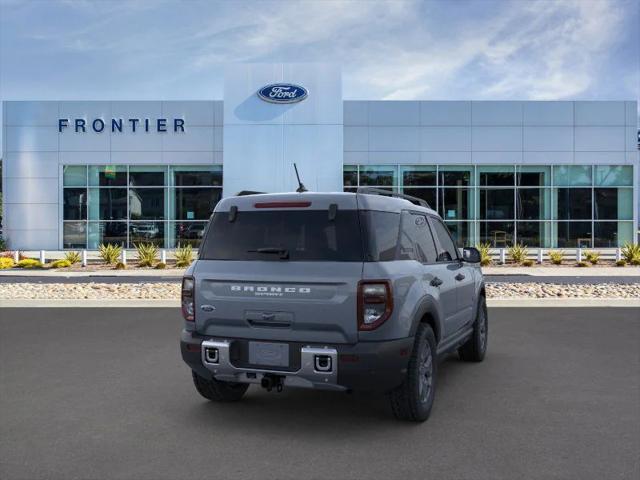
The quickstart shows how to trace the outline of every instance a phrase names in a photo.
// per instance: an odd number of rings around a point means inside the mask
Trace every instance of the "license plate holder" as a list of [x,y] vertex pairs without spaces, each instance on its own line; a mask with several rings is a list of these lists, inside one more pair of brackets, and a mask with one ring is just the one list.
[[249,363],[253,365],[259,365],[284,368],[289,367],[289,345],[285,343],[257,342],[249,341]]

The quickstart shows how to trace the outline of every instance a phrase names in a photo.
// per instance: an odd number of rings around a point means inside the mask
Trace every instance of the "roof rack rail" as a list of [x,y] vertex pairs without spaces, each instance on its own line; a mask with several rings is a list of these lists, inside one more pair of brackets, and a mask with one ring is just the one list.
[[424,200],[417,197],[405,194],[383,189],[372,187],[358,187],[356,193],[361,194],[371,194],[387,196],[404,199],[414,204],[427,208],[431,209],[430,205]]

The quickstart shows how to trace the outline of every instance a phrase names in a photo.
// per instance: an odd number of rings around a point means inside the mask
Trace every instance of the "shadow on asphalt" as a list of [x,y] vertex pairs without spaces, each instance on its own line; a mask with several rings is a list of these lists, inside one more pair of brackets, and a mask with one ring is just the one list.
[[[366,436],[368,430],[379,432],[380,428],[405,428],[420,425],[412,422],[399,422],[395,419],[384,394],[359,392],[351,393],[313,391],[290,388],[278,393],[274,391],[267,392],[257,385],[252,385],[241,401],[233,403],[218,403],[210,402],[205,399],[189,408],[188,416],[193,424],[198,424],[211,428],[236,428],[251,434],[263,434],[266,427],[271,434],[282,434],[289,435],[300,429],[307,429],[313,437],[335,438],[336,433],[349,436],[355,434]],[[438,380],[438,397],[447,396],[447,384],[455,383],[468,369],[481,366],[460,361],[456,355],[450,355],[439,363]],[[437,398],[432,414],[437,414],[439,400]]]

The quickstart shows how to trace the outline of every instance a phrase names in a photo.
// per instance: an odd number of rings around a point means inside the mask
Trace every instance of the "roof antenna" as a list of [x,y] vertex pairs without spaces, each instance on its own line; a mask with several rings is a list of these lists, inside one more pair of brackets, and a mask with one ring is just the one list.
[[297,193],[301,193],[306,192],[308,191],[302,182],[301,182],[296,163],[293,163],[297,179],[299,185],[297,189],[296,190]]

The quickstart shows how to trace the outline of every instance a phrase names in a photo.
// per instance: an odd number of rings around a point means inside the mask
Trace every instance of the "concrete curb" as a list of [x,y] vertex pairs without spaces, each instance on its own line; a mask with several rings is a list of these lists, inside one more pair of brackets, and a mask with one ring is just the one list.
[[589,267],[585,268],[571,267],[485,267],[481,269],[484,275],[495,276],[529,276],[534,277],[538,276],[551,277],[557,276],[576,277],[619,277],[623,276],[636,277],[640,277],[640,268],[636,267]]
[[180,307],[180,300],[132,299],[45,299],[41,300],[25,299],[0,299],[0,308],[176,308]]
[[[533,278],[538,277],[591,277],[596,278],[619,277],[640,277],[640,267],[600,267],[586,268],[560,267],[556,268],[552,267],[484,267],[482,270],[484,275],[491,276],[528,276]],[[167,278],[181,278],[186,269],[169,269],[165,270],[143,269],[113,270],[81,271],[47,270],[8,269],[0,271],[0,277],[41,277],[80,278],[103,277],[144,277]]]
[[[175,308],[179,308],[180,304],[179,300],[127,299],[60,299],[42,300],[20,299],[0,299],[0,308]],[[640,308],[640,299],[603,298],[510,298],[508,299],[488,299],[488,307],[493,308],[523,307],[532,308],[560,307],[575,308],[598,307],[623,307]]]
[[581,308],[592,307],[640,307],[640,299],[630,298],[576,298],[565,297],[561,298],[503,298],[505,299],[496,298],[487,300],[488,307],[492,308],[513,307],[523,308],[528,307],[534,308],[555,307]]

